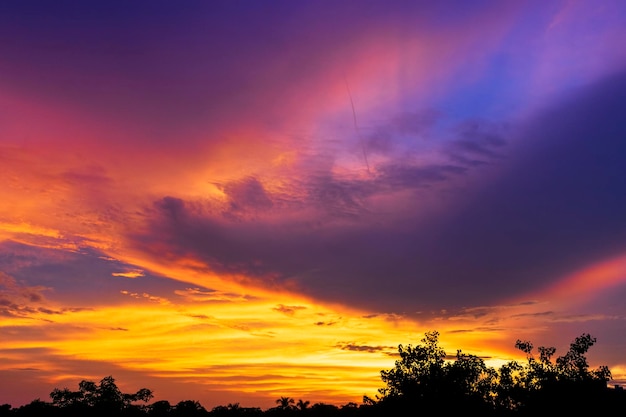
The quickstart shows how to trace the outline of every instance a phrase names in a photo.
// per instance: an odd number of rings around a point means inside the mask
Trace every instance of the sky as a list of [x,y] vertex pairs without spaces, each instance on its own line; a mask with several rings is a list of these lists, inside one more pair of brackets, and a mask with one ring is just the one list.
[[78,382],[112,375],[124,391],[152,388],[156,400],[196,400],[207,408],[238,402],[243,406],[271,407],[280,396],[337,404],[358,403],[381,387],[380,370],[393,368],[398,344],[418,344],[426,331],[438,330],[442,348],[479,355],[493,365],[524,357],[513,346],[518,338],[565,353],[575,337],[587,332],[598,339],[587,355],[592,366],[608,365],[613,384],[626,384],[626,47],[626,3],[620,0],[530,1],[186,1],[27,1],[0,3],[0,402],[18,406],[39,398],[47,401],[53,388],[77,389]]

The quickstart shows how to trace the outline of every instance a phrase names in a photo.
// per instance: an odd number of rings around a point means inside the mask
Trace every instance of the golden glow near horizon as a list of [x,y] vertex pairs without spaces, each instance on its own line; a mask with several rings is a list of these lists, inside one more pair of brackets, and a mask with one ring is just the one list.
[[[222,385],[221,389],[248,392],[264,391],[275,396],[295,391],[302,395],[310,393],[326,401],[340,402],[347,398],[357,401],[364,394],[373,395],[378,387],[377,373],[394,362],[387,354],[393,351],[397,339],[404,339],[415,331],[412,325],[383,316],[365,318],[346,311],[341,313],[291,297],[277,297],[271,300],[252,296],[205,298],[198,288],[187,288],[172,295],[172,300],[123,290],[119,296],[126,299],[115,306],[97,307],[54,316],[44,314],[32,316],[29,320],[2,317],[0,325],[16,329],[27,328],[41,335],[25,340],[9,338],[3,348],[17,351],[44,346],[57,356],[82,361],[105,361],[130,370],[203,384]],[[53,366],[49,363],[36,366]]]
[[[63,307],[50,298],[43,312],[33,312],[27,317],[0,317],[0,326],[11,330],[3,342],[4,352],[15,352],[13,360],[38,369],[55,368],[54,359],[37,361],[24,352],[44,347],[50,358],[63,358],[66,374],[72,367],[65,362],[98,361],[113,364],[117,367],[149,376],[181,381],[237,394],[244,393],[270,398],[287,395],[334,403],[359,402],[363,395],[374,396],[381,385],[378,371],[393,367],[398,344],[418,344],[425,331],[434,329],[441,332],[441,345],[452,355],[456,348],[485,357],[490,365],[522,356],[512,348],[516,331],[533,326],[528,317],[543,307],[532,303],[468,309],[456,315],[445,314],[420,322],[404,316],[371,313],[335,306],[329,306],[286,292],[256,291],[247,286],[247,293],[206,291],[196,287],[183,285],[167,297],[152,295],[148,292],[121,290],[117,303],[49,314],[49,310],[63,311]],[[141,269],[134,269],[116,276],[134,278],[142,275]],[[76,378],[82,374],[79,368],[72,371]],[[509,327],[510,331],[503,332],[501,327]],[[615,377],[622,376],[617,368]]]

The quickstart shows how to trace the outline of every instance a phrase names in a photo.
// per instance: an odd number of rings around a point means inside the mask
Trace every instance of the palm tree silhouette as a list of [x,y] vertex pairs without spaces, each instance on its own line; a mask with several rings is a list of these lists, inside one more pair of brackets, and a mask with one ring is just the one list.
[[288,409],[292,407],[291,405],[295,402],[293,398],[289,397],[283,397],[281,396],[280,398],[276,400],[276,402],[279,406],[278,407],[282,409]]
[[304,401],[301,399],[299,399],[296,405],[296,406],[299,410],[303,411],[308,408],[308,407],[310,403],[309,401]]

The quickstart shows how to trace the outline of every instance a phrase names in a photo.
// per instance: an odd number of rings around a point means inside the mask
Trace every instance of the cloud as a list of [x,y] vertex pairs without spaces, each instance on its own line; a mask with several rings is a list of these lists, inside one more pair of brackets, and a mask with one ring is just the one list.
[[464,207],[441,228],[431,245],[454,254],[460,272],[465,264],[468,282],[481,282],[483,286],[489,286],[494,293],[509,294],[545,285],[545,279],[556,279],[621,251],[626,243],[621,213],[626,209],[626,185],[619,180],[626,162],[624,142],[620,140],[626,129],[617,109],[626,103],[625,87],[626,75],[622,73],[569,94],[516,132],[516,139],[520,144],[515,156],[501,174],[464,201]]
[[297,311],[306,309],[307,307],[303,306],[293,305],[286,305],[280,304],[273,308],[273,310],[284,314],[289,316],[293,316]]
[[112,179],[108,176],[105,168],[101,166],[88,166],[84,167],[80,167],[66,171],[61,174],[61,178],[70,185],[78,187],[82,190],[86,188],[89,189],[99,189],[103,187],[110,187],[112,184]]
[[185,202],[179,198],[168,196],[166,196],[159,200],[154,203],[155,207],[163,212],[169,218],[175,221],[182,220],[186,212]]
[[255,298],[251,296],[238,294],[209,289],[203,289],[196,287],[192,288],[187,288],[183,290],[175,290],[174,293],[188,301],[195,302],[245,302]]
[[127,296],[137,299],[141,300],[145,300],[156,303],[161,304],[167,305],[171,303],[167,298],[162,297],[150,294],[146,292],[139,293],[135,292],[130,292],[126,290],[122,290],[120,293]]
[[272,208],[273,202],[261,183],[257,178],[251,177],[246,178],[226,184],[223,188],[224,193],[229,197],[229,214],[236,215],[242,213],[268,210]]
[[202,314],[193,314],[189,316],[195,318],[197,318],[203,320],[214,320],[214,317]]
[[603,321],[624,320],[626,316],[618,315],[610,315],[598,313],[599,314],[588,314],[566,315],[561,315],[553,317],[552,320],[553,322],[566,323],[582,323],[592,321]]
[[[19,285],[32,289],[27,296],[35,302],[38,297],[44,297],[40,304],[50,308],[54,306],[64,306],[53,308],[65,313],[77,312],[120,301],[120,291],[124,290],[130,293],[142,294],[149,288],[150,295],[166,298],[174,291],[180,288],[180,284],[168,278],[156,275],[145,268],[125,263],[104,255],[100,250],[83,248],[78,252],[72,252],[51,248],[44,248],[8,241],[0,242],[0,270],[11,277]],[[121,272],[141,272],[143,276],[136,275],[133,279],[119,278],[110,278],[115,274]]]
[[538,312],[526,313],[512,315],[511,317],[514,318],[526,318],[530,317],[534,318],[547,317],[551,317],[555,315],[555,311],[542,311]]
[[28,318],[37,318],[40,313],[45,315],[62,314],[62,311],[55,310],[44,307],[47,302],[42,292],[50,289],[42,286],[29,286],[19,283],[12,277],[0,271],[0,315],[9,317]]
[[330,216],[335,217],[350,218],[359,217],[367,210],[363,200],[373,192],[368,183],[362,180],[354,179],[346,179],[336,178],[327,174],[325,175],[317,175],[307,178],[302,182],[307,193],[307,198],[305,204],[310,204],[321,212]]
[[135,270],[129,270],[122,272],[114,272],[110,275],[117,277],[121,277],[130,278],[132,279],[145,276],[144,271],[137,269],[133,269]]
[[[211,145],[197,147],[216,152],[196,152],[196,138],[185,139],[186,148],[211,160],[225,160],[224,165],[244,165],[221,176],[212,171],[198,171],[197,183],[218,184],[225,200],[215,203],[199,188],[188,191],[176,187],[152,189],[129,207],[144,223],[132,228],[119,227],[124,243],[141,254],[165,262],[188,259],[227,279],[242,279],[254,285],[300,291],[306,295],[383,312],[413,314],[443,305],[451,309],[488,303],[542,286],[550,279],[623,247],[620,217],[624,207],[621,177],[624,149],[618,140],[624,129],[616,110],[624,104],[621,75],[555,100],[533,117],[508,123],[487,121],[471,113],[452,117],[452,110],[419,110],[433,106],[411,105],[410,110],[373,111],[395,102],[385,95],[378,105],[372,98],[385,89],[385,64],[380,62],[375,36],[360,44],[364,27],[336,26],[319,34],[317,25],[302,28],[297,34],[313,41],[303,44],[278,36],[287,48],[284,55],[316,65],[305,72],[313,77],[310,90],[290,89],[284,96],[279,86],[300,85],[302,74],[293,74],[283,56],[276,55],[256,37],[245,39],[240,55],[229,57],[224,67],[209,70],[214,103],[202,102],[191,85],[170,100],[159,101],[155,114],[173,110],[172,123],[180,126],[173,103],[198,110],[224,129],[249,115],[253,122],[235,133],[203,135]],[[342,66],[345,61],[317,60],[326,50],[324,41],[338,36],[356,51],[354,91],[356,103],[365,107],[360,123],[368,152],[377,153],[369,176],[350,148],[357,142],[346,135],[345,122],[330,136],[324,128],[337,121],[328,115],[343,107],[350,111],[342,84],[340,100],[333,94],[342,77],[331,71]],[[467,68],[452,65],[471,61],[472,75],[462,78],[468,89],[489,74],[476,68],[487,52],[453,58],[466,42],[462,32],[438,35],[437,40],[449,40],[455,46],[431,58],[449,68]],[[263,163],[248,170],[239,156],[256,152],[247,149],[269,130],[282,133],[276,155],[298,155],[281,164]],[[73,182],[104,181],[112,173],[89,166],[83,169],[63,170]],[[476,27],[466,35],[473,40],[490,41],[486,34],[506,32],[512,22],[478,27],[475,20],[457,27]],[[405,54],[398,54],[410,67],[428,57],[418,53],[423,46],[416,38]],[[498,164],[475,182],[464,183],[476,165]],[[455,122],[451,138],[436,142],[443,125]],[[432,76],[421,72],[406,84],[415,87]],[[322,95],[303,100],[313,88],[325,84]],[[344,6],[337,15],[369,12]],[[143,73],[137,65],[126,75],[133,80]],[[281,20],[275,34],[294,28]],[[254,74],[242,73],[256,62],[262,64]],[[148,115],[133,113],[133,123],[139,124]],[[375,56],[361,72],[358,68],[366,56]],[[322,98],[329,101],[328,111],[316,106]],[[381,28],[398,21],[387,17],[380,22]],[[255,24],[242,30],[249,34],[259,29],[257,20]],[[189,115],[180,120],[202,120],[201,115]],[[284,110],[294,103],[302,104],[291,113]],[[144,294],[138,284],[127,292]],[[301,9],[287,7],[295,16],[301,16]],[[136,105],[150,95],[132,97]],[[159,81],[165,71],[148,75]],[[142,206],[150,197],[155,202],[150,208]],[[335,58],[352,49],[331,52]],[[80,57],[90,52],[77,45]],[[120,112],[108,101],[108,111]],[[474,17],[490,21],[481,12]],[[282,124],[283,118],[299,122]],[[302,128],[303,133],[284,134]],[[210,45],[220,51],[225,45]],[[417,94],[405,98],[417,101]]]
[[381,185],[396,189],[416,188],[429,187],[435,184],[449,180],[453,177],[467,172],[467,168],[459,165],[449,164],[439,164],[422,166],[416,165],[389,163],[378,168],[380,174],[378,181]]
[[407,138],[409,143],[426,140],[426,136],[436,123],[442,116],[442,112],[432,109],[426,109],[419,111],[399,113],[391,117],[387,123],[371,127],[361,128],[361,130],[366,131],[364,135],[365,148],[367,153],[376,154],[389,155],[401,148],[406,148]]
[[448,146],[448,153],[453,160],[466,166],[477,166],[487,164],[493,161],[504,157],[505,146],[507,145],[506,132],[506,128],[483,120],[474,119],[462,122],[456,129],[456,137]]
[[338,323],[335,321],[319,321],[314,323],[317,326],[332,326]]
[[390,346],[378,346],[362,345],[354,343],[340,343],[335,345],[342,350],[346,350],[353,351],[373,353],[378,352],[392,350],[396,349],[396,347]]

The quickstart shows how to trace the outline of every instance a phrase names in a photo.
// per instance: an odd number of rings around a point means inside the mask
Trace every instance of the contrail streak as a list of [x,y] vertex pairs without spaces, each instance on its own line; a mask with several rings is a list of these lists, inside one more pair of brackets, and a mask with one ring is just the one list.
[[349,86],[347,79],[344,77],[346,88],[349,98],[352,110],[354,127],[361,145],[363,155],[367,170],[368,174],[371,174],[370,169],[369,163],[365,147],[364,142],[360,133],[360,130],[358,126],[356,113],[352,95]]

